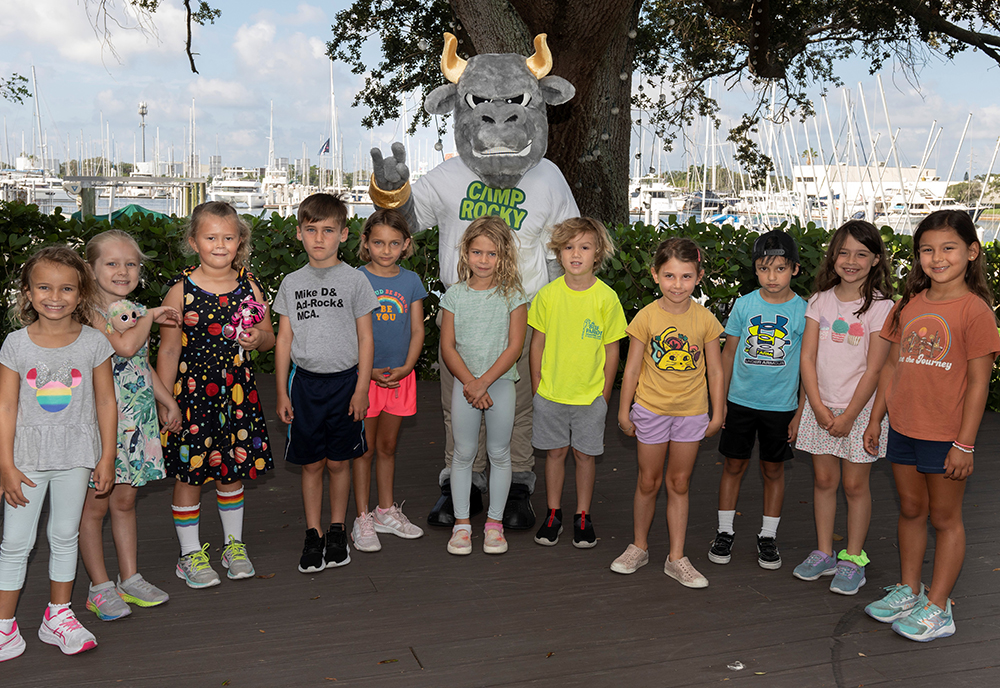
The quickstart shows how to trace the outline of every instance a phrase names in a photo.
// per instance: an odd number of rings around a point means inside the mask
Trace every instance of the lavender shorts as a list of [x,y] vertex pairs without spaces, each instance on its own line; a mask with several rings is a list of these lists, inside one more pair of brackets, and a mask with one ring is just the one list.
[[695,442],[703,440],[711,418],[706,414],[685,417],[665,416],[658,415],[634,402],[629,416],[636,428],[636,439],[643,444],[660,444],[672,441],[679,442]]

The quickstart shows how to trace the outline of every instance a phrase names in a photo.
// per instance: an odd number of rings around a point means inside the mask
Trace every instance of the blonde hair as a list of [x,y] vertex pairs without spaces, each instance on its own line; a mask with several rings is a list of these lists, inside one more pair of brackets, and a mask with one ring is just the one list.
[[75,320],[85,325],[93,326],[93,323],[98,322],[97,299],[97,285],[89,266],[80,255],[65,245],[54,245],[38,249],[24,264],[21,271],[17,302],[16,319],[23,326],[28,326],[37,320],[39,316],[31,304],[27,294],[31,287],[31,275],[35,267],[43,261],[72,268],[78,273],[79,301],[72,315]]
[[408,224],[404,216],[396,210],[390,209],[378,209],[367,218],[362,228],[358,251],[359,260],[370,262],[371,258],[367,245],[374,227],[380,225],[388,226],[400,234],[404,242],[408,242],[406,249],[400,254],[400,260],[413,255],[414,251],[412,239]]
[[248,266],[249,262],[251,235],[251,229],[247,222],[240,217],[232,206],[225,202],[219,201],[210,201],[196,206],[185,226],[181,249],[185,255],[194,255],[196,252],[191,245],[205,216],[210,215],[218,218],[231,220],[237,228],[239,240],[239,245],[231,267],[236,271]]
[[141,273],[141,265],[148,259],[147,255],[143,253],[134,237],[128,233],[124,231],[116,229],[111,229],[100,233],[91,238],[86,245],[85,252],[86,260],[93,268],[100,259],[101,254],[105,245],[109,243],[116,242],[126,243],[136,251],[140,264],[140,275]]
[[497,261],[494,275],[499,293],[506,298],[516,293],[524,293],[518,270],[517,241],[510,227],[498,216],[483,216],[471,222],[462,237],[459,248],[458,276],[460,281],[465,282],[471,278],[472,274],[468,259],[468,254],[471,244],[476,238],[484,237],[494,243],[497,248]]
[[578,235],[589,233],[594,236],[595,248],[595,258],[594,273],[604,268],[608,259],[615,253],[616,249],[605,225],[594,218],[586,217],[569,218],[553,227],[551,238],[547,247],[556,254],[557,259],[562,248]]

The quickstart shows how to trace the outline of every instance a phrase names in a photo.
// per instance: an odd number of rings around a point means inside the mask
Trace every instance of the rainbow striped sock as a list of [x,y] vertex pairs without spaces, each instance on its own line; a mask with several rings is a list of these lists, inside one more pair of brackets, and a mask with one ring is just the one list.
[[240,488],[234,491],[228,492],[217,491],[217,501],[224,532],[225,540],[228,544],[231,535],[236,541],[242,541],[242,532],[244,508],[244,487]]
[[180,545],[181,557],[201,549],[199,533],[200,513],[201,506],[199,504],[191,507],[183,507],[172,505],[174,523]]

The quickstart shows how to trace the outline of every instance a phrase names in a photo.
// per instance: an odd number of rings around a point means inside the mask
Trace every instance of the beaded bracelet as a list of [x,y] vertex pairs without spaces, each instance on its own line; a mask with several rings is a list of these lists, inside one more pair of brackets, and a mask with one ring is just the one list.
[[953,447],[960,450],[961,452],[969,454],[973,454],[974,450],[971,448],[967,448],[961,445],[956,442],[953,442]]

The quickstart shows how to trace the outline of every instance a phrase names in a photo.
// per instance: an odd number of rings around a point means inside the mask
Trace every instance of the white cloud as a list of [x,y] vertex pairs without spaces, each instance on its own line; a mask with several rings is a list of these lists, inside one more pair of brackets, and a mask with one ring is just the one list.
[[[117,65],[116,54],[121,62],[127,65],[131,58],[148,53],[182,53],[185,33],[185,15],[178,5],[162,3],[153,18],[153,22],[139,18],[127,4],[117,5],[109,3],[109,16],[101,17],[93,14],[94,3],[59,0],[4,0],[3,18],[0,22],[0,40],[29,44],[39,51],[53,51],[61,57],[74,62],[105,66],[111,70]],[[95,22],[107,27],[108,35],[101,29],[94,29]]]
[[187,87],[189,93],[196,101],[201,100],[206,101],[214,107],[243,107],[260,102],[242,82],[199,77]]
[[272,9],[265,9],[252,15],[252,21],[268,21],[272,23],[293,26],[313,24],[325,25],[324,29],[329,27],[326,14],[321,8],[303,3],[297,6],[294,14],[283,15]]

